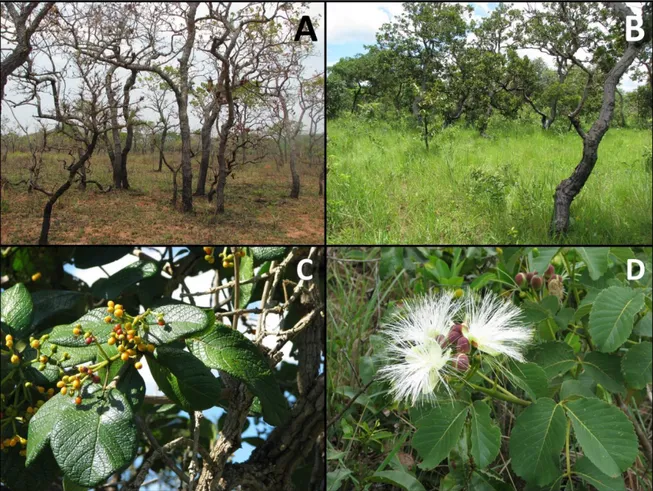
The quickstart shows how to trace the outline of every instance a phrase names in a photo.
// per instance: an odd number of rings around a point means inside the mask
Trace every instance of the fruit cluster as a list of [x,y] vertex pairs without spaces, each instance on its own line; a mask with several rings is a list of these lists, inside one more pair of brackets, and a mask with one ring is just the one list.
[[[135,368],[139,369],[142,368],[142,363],[137,360],[140,356],[139,353],[147,352],[152,353],[155,349],[154,345],[146,342],[143,338],[143,334],[149,330],[149,326],[146,321],[145,318],[150,312],[134,317],[125,313],[122,305],[109,301],[107,305],[107,312],[112,315],[106,316],[104,320],[108,323],[112,323],[116,322],[109,336],[107,343],[110,345],[115,345],[120,355],[121,360],[126,362],[132,359],[136,359]],[[162,326],[166,324],[163,314],[155,314],[157,317],[157,323]],[[88,332],[84,336],[92,336],[92,333]]]
[[470,365],[469,354],[471,350],[471,345],[467,338],[462,334],[463,324],[455,323],[446,337],[442,335],[437,335],[436,340],[443,349],[450,349],[454,352],[452,364],[455,369],[462,372],[467,371]]
[[[222,260],[222,264],[224,268],[232,268],[234,265],[234,257],[243,257],[246,255],[245,251],[241,249],[236,251],[235,253],[229,253],[227,248],[225,247],[222,253],[217,254]],[[205,246],[203,249],[205,253],[205,260],[211,264],[215,263],[214,251],[214,247]]]
[[545,283],[551,294],[559,297],[563,294],[562,285],[563,280],[562,276],[555,273],[555,267],[550,263],[541,277],[537,271],[522,273],[524,272],[518,272],[514,279],[518,287],[523,290],[529,288],[529,287],[536,291],[540,291]]
[[3,347],[2,354],[10,356],[11,368],[7,371],[3,371],[0,383],[4,390],[0,396],[0,429],[2,436],[0,443],[0,451],[7,453],[11,448],[20,447],[19,454],[24,457],[26,453],[27,436],[27,426],[31,418],[43,405],[47,400],[55,395],[55,389],[37,385],[28,379],[29,370],[33,364],[39,364],[39,369],[44,371],[46,363],[58,363],[41,352],[41,346],[49,336],[45,335],[38,339],[31,337],[28,345],[36,351],[35,357],[30,360],[32,351],[24,350],[19,354],[12,335],[7,333],[4,337],[4,346],[8,349],[5,351]]

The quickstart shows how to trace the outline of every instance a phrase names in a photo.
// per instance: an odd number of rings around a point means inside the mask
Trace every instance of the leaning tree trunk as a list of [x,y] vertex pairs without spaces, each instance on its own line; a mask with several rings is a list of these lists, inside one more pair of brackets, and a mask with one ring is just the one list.
[[167,133],[167,124],[163,129],[161,138],[161,142],[159,150],[159,165],[157,171],[160,172],[162,171],[163,162],[164,158],[164,147],[166,139]]
[[583,140],[583,152],[581,160],[570,177],[564,180],[557,186],[554,198],[554,212],[551,227],[552,235],[564,234],[568,231],[570,209],[572,202],[582,189],[590,175],[597,161],[598,148],[603,137],[607,131],[614,112],[616,88],[621,77],[631,65],[641,48],[641,44],[630,43],[621,58],[610,71],[605,79],[603,101],[599,116],[586,135],[581,132]]
[[98,134],[94,133],[91,142],[84,153],[82,154],[77,163],[73,164],[69,169],[69,175],[68,180],[57,189],[49,198],[44,208],[42,226],[39,241],[39,245],[47,245],[50,227],[52,210],[56,202],[71,186],[78,170],[85,165],[90,158],[97,142]]

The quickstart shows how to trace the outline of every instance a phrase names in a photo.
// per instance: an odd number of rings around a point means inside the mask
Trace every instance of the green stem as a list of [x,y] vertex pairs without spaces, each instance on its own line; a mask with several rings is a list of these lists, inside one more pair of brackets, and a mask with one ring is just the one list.
[[566,435],[565,439],[566,441],[565,445],[566,455],[566,475],[570,484],[572,491],[573,491],[573,482],[571,478],[572,474],[571,470],[570,457],[570,434],[571,420],[569,419],[567,420]]
[[515,397],[513,394],[506,389],[499,385],[498,385],[496,381],[491,379],[483,374],[482,372],[478,372],[478,373],[483,379],[492,384],[494,388],[498,389],[505,394],[509,396]]
[[523,406],[529,406],[531,403],[528,401],[519,398],[511,394],[507,394],[493,390],[467,382],[467,383],[472,389],[477,390],[486,394],[496,399],[502,400]]

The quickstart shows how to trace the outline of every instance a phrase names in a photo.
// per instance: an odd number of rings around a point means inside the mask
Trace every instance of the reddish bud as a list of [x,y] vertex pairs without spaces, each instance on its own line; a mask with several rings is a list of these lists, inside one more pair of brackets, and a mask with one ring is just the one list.
[[521,288],[527,285],[527,281],[526,276],[525,274],[520,272],[515,277],[515,283]]
[[543,284],[543,280],[542,277],[535,275],[531,280],[531,285],[534,290],[540,290]]
[[533,277],[533,276],[537,275],[537,274],[536,270],[535,272],[529,272],[526,274],[526,278],[529,283],[530,283]]
[[93,337],[92,336],[85,339],[85,341],[86,345],[90,345],[93,341]]
[[544,278],[548,279],[551,277],[555,275],[555,269],[553,265],[551,264],[549,264],[544,274]]
[[449,333],[447,338],[449,343],[454,344],[462,337],[462,334],[460,330],[456,330],[452,328],[452,329]]
[[462,372],[465,372],[469,367],[469,359],[467,355],[465,354],[461,353],[455,356],[454,365],[456,369]]
[[439,335],[436,337],[436,341],[440,344],[440,346],[444,347],[446,342],[445,338],[443,335]]
[[471,349],[469,341],[464,337],[462,335],[457,341],[457,348],[458,352],[463,353],[469,353]]
[[100,383],[100,377],[97,375],[93,375],[93,377],[92,378],[94,383]]

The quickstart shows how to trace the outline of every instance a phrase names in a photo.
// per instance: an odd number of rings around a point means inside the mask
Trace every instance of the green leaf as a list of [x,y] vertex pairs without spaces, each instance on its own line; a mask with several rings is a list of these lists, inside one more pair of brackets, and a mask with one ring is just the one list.
[[286,256],[287,247],[250,247],[249,249],[251,252],[254,259],[254,265],[257,266],[265,262],[275,260],[279,260]]
[[381,257],[379,269],[379,273],[382,280],[385,279],[399,271],[403,266],[403,253],[404,249],[401,247],[383,247],[381,250]]
[[157,346],[170,343],[181,338],[201,331],[211,326],[214,322],[214,315],[194,306],[182,304],[160,306],[155,309],[156,313],[164,314],[165,326],[158,325],[157,315],[152,314],[148,315],[145,320],[148,323],[149,330],[141,336],[146,342],[151,343]]
[[558,341],[552,341],[539,344],[530,349],[528,353],[527,358],[538,365],[545,371],[546,375],[549,380],[565,373],[575,366],[577,361],[572,349],[568,344]]
[[108,315],[105,307],[89,311],[77,320],[69,324],[55,326],[50,333],[50,337],[48,341],[52,344],[69,347],[75,347],[80,348],[87,347],[83,335],[77,336],[73,336],[73,330],[76,324],[81,324],[83,331],[91,331],[100,344],[106,343],[114,325],[106,323],[103,319]]
[[422,469],[429,470],[434,468],[444,460],[459,438],[467,415],[467,405],[457,401],[452,403],[444,402],[439,406],[427,409],[418,408],[411,411],[411,419],[417,430],[412,440],[412,444],[424,461],[418,465]]
[[34,414],[29,423],[26,452],[26,465],[28,466],[37,459],[37,458],[50,443],[50,437],[55,425],[66,410],[74,406],[74,400],[70,397],[65,396],[58,393],[50,399]]
[[44,451],[33,461],[29,467],[25,467],[25,457],[20,456],[18,452],[20,447],[14,447],[0,452],[0,481],[12,491],[30,491],[50,489],[50,484],[59,477],[60,471],[49,447]]
[[538,272],[539,275],[543,275],[551,261],[561,247],[542,247],[538,248],[539,252],[539,256],[533,259],[531,263],[531,271]]
[[137,370],[132,364],[121,376],[116,386],[117,389],[127,397],[135,414],[141,408],[144,401],[146,389],[145,383],[138,369]]
[[512,381],[526,392],[533,401],[548,395],[548,382],[546,373],[539,365],[530,362],[522,363],[511,361],[510,366],[509,376]]
[[74,265],[78,268],[84,269],[107,264],[115,261],[129,254],[134,250],[134,246],[112,246],[110,247],[76,247],[74,254]]
[[[254,275],[254,258],[250,255],[246,255],[240,259],[239,268],[239,280],[243,281],[251,279]],[[249,304],[254,286],[254,283],[247,283],[249,284],[239,285],[239,302],[240,308],[245,308]]]
[[501,431],[494,423],[490,416],[490,408],[484,401],[475,401],[470,408],[471,422],[471,454],[475,462],[477,467],[483,468],[492,463],[498,454],[500,446]]
[[592,390],[591,386],[588,382],[574,379],[570,379],[563,382],[560,389],[560,400],[567,400],[581,397],[586,398],[594,398],[596,396]]
[[89,489],[85,486],[81,486],[75,483],[68,478],[64,476],[62,484],[63,484],[63,491],[86,491]]
[[73,291],[47,290],[33,292],[32,297],[34,314],[32,320],[32,328],[50,327],[45,324],[57,324],[69,322],[84,314],[86,303],[86,295],[82,293]]
[[602,385],[607,390],[613,393],[621,393],[625,391],[624,383],[621,371],[621,362],[620,357],[614,354],[609,354],[597,352],[590,352],[585,357],[582,362],[584,370],[598,383]]
[[513,470],[518,475],[530,482],[541,486],[551,483],[560,475],[559,456],[564,443],[566,422],[563,409],[550,398],[542,398],[527,407],[517,418],[510,437],[510,452]]
[[652,373],[653,359],[652,361],[653,345],[651,342],[642,342],[639,344],[635,345],[630,348],[622,360],[622,372],[629,387],[637,389],[641,389],[652,382]]
[[158,264],[154,262],[141,260],[129,265],[107,278],[102,278],[96,281],[92,286],[92,292],[95,297],[102,298],[106,300],[117,299],[124,290],[133,285],[146,278],[154,276],[158,273]]
[[592,280],[597,280],[606,273],[608,266],[608,255],[610,252],[610,247],[576,247],[576,251],[580,254],[587,267],[588,272]]
[[62,412],[52,431],[50,443],[57,463],[67,478],[79,485],[91,487],[103,482],[112,474],[124,468],[132,461],[137,449],[137,434],[131,407],[127,398],[120,391],[113,389],[103,391],[100,385],[90,385],[83,390],[83,401],[81,405],[70,407]]
[[371,476],[367,478],[367,481],[384,483],[396,486],[407,491],[425,491],[425,489],[421,483],[412,475],[405,471],[393,470],[395,471],[382,471],[376,472]]
[[620,409],[599,399],[579,399],[565,404],[567,414],[571,421],[577,440],[584,452],[591,462],[609,476],[616,477],[628,468],[635,460],[638,450],[638,446],[632,424]]
[[348,469],[338,468],[337,470],[331,471],[327,473],[327,491],[338,491],[341,487],[344,481],[348,479],[354,479],[352,471]]
[[635,326],[633,332],[635,335],[645,337],[653,337],[653,322],[652,313],[648,312],[645,316],[641,318],[639,322]]
[[19,283],[4,291],[0,296],[0,325],[5,333],[9,333],[18,339],[25,339],[31,334],[32,330],[33,303],[32,298],[28,290],[22,283]]
[[279,386],[266,358],[260,352],[256,345],[239,332],[221,324],[217,324],[206,333],[187,339],[187,344],[191,352],[208,367],[221,370],[244,382],[249,388],[261,401],[264,419],[270,424],[277,426],[284,422],[289,413],[288,404]]
[[470,288],[473,290],[479,290],[485,287],[489,283],[493,281],[497,278],[495,273],[483,273],[472,281],[470,284]]
[[619,348],[628,338],[632,332],[635,316],[644,306],[644,296],[641,292],[625,287],[613,286],[602,291],[594,301],[590,315],[589,326],[589,331],[594,342],[602,352],[612,352]]
[[159,387],[166,395],[183,409],[187,411],[202,410],[207,409],[216,405],[220,396],[222,384],[200,360],[186,351],[168,346],[159,346],[155,352],[156,358],[148,357],[148,363],[152,376]]
[[625,488],[623,478],[619,475],[615,477],[609,477],[598,469],[587,457],[583,456],[577,460],[572,470],[572,472],[581,478],[585,482],[593,486],[599,491],[625,491]]

